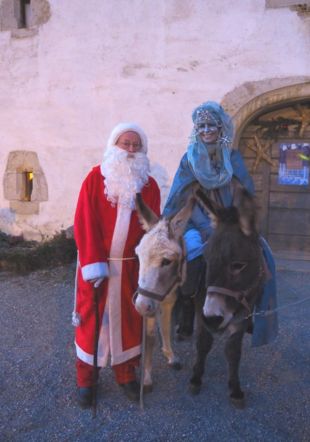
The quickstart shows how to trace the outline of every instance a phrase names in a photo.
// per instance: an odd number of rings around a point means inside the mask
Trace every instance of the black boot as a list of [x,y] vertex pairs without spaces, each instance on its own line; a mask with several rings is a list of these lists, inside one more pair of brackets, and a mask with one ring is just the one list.
[[119,384],[124,393],[129,400],[137,402],[138,400],[139,402],[140,394],[140,387],[137,381],[135,380],[134,380],[124,384]]
[[178,312],[177,317],[177,323],[178,325],[176,330],[178,339],[183,340],[189,337],[193,334],[195,311],[195,296],[204,282],[205,262],[202,256],[198,256],[187,263],[187,272],[185,281],[178,291],[177,308]]
[[82,409],[83,408],[87,408],[91,407],[93,398],[93,388],[91,387],[79,387],[78,390],[78,402]]

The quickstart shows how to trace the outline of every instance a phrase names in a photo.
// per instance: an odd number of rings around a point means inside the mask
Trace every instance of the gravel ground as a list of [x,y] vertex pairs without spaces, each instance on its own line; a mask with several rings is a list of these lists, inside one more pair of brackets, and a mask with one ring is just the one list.
[[[140,410],[139,405],[128,402],[116,384],[110,368],[103,370],[100,376],[97,417],[93,420],[91,411],[79,409],[76,403],[73,332],[70,322],[72,308],[74,267],[70,265],[47,271],[37,271],[25,276],[16,276],[0,273],[1,300],[0,371],[0,441],[9,441],[196,441],[310,441],[309,414],[310,408],[309,353],[309,338],[308,315],[310,311],[310,301],[279,310],[280,332],[275,344],[255,349],[250,348],[250,337],[246,335],[240,371],[242,385],[246,393],[247,403],[245,410],[239,410],[232,407],[227,399],[226,376],[226,367],[221,344],[215,346],[209,356],[201,394],[195,397],[190,396],[187,390],[194,354],[194,339],[175,343],[175,348],[183,362],[183,370],[177,371],[167,368],[158,343],[154,360],[154,392],[145,396],[145,410]],[[280,306],[296,302],[309,296],[309,273],[301,272],[279,271],[278,276],[279,300]]]

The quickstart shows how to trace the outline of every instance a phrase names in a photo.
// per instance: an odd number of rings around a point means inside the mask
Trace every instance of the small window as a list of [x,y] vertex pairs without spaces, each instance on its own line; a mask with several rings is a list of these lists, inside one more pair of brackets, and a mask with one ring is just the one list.
[[19,28],[28,28],[30,24],[31,20],[31,0],[20,0],[20,15]]
[[9,153],[3,181],[3,188],[4,198],[9,201],[11,210],[17,214],[22,215],[27,215],[38,214],[40,203],[44,201],[48,201],[48,187],[44,173],[40,165],[38,157],[36,152],[28,151],[13,151]]
[[50,19],[51,13],[50,4],[48,0],[0,0],[0,31],[11,31],[12,37],[19,38],[31,37],[37,34],[39,26],[45,23]]
[[33,188],[33,172],[31,171],[27,171],[23,172],[23,201],[31,201],[31,197]]

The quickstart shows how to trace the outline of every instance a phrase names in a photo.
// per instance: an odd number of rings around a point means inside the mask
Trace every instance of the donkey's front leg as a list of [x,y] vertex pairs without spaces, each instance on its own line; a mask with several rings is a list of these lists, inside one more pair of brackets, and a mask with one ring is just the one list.
[[168,365],[173,368],[177,370],[181,369],[182,367],[180,360],[174,353],[172,349],[171,342],[172,311],[176,300],[176,294],[177,293],[173,292],[166,297],[160,304],[159,309],[159,324],[162,341],[162,350],[164,354],[168,361]]
[[211,349],[213,341],[213,337],[210,332],[208,332],[204,326],[199,326],[197,333],[196,350],[197,352],[196,357],[196,361],[193,368],[193,374],[190,380],[190,385],[189,389],[191,393],[195,395],[200,393],[201,386],[202,382],[201,379],[204,373],[204,369],[205,361],[207,355]]
[[151,392],[153,388],[152,379],[152,367],[154,348],[155,342],[156,324],[156,320],[155,316],[153,317],[146,317],[146,346],[145,350],[144,373],[144,392]]
[[243,330],[234,333],[227,339],[225,347],[225,354],[228,364],[229,379],[228,380],[228,386],[230,390],[230,397],[232,402],[235,406],[239,408],[243,408],[245,404],[244,399],[244,394],[240,387],[239,376],[239,365],[241,357],[242,341],[244,333]]

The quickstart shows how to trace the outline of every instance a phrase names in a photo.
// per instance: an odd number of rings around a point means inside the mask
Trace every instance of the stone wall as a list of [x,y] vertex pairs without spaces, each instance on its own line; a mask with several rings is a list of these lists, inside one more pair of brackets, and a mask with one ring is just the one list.
[[128,0],[72,0],[60,1],[31,0],[31,26],[27,29],[14,29],[14,21],[10,15],[13,2],[0,0],[0,121],[2,130],[0,142],[0,175],[3,182],[10,153],[16,151],[28,151],[37,153],[48,190],[48,200],[39,202],[38,213],[26,215],[14,210],[2,187],[0,191],[0,228],[9,233],[24,233],[32,238],[52,234],[72,224],[75,205],[82,180],[91,167],[101,161],[106,139],[114,125],[121,121],[135,121],[145,129],[149,138],[149,151],[153,172],[160,182],[164,201],[172,178],[187,144],[191,128],[191,112],[195,106],[208,99],[223,101],[234,115],[249,102],[269,90],[309,81],[310,63],[309,20],[286,8],[266,8],[265,0],[237,1],[224,0],[209,2],[202,0],[156,0],[156,8],[153,1]]

